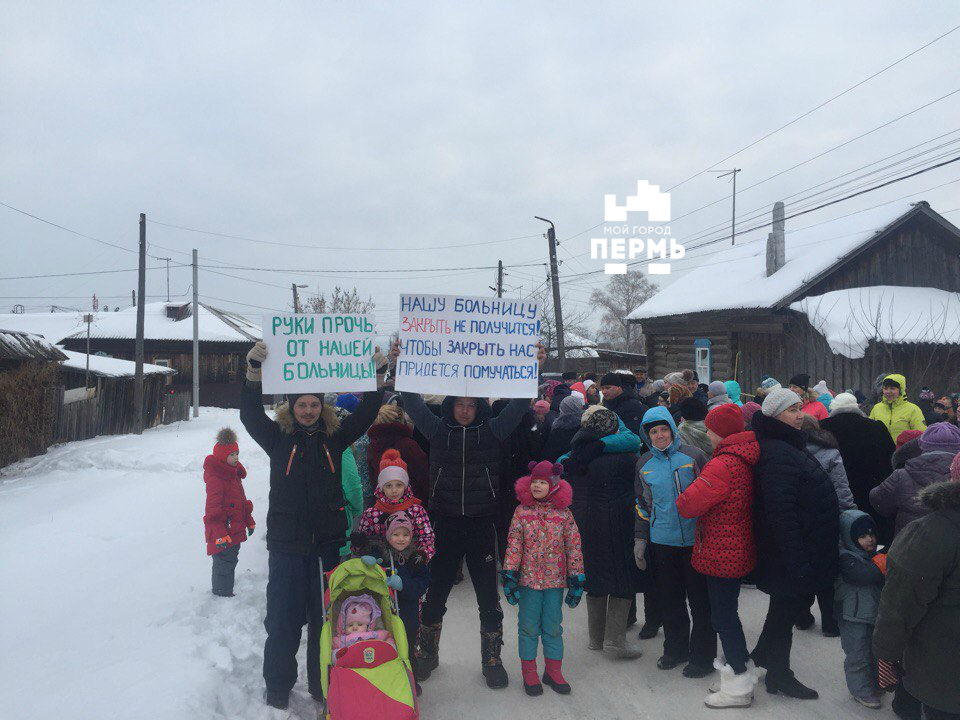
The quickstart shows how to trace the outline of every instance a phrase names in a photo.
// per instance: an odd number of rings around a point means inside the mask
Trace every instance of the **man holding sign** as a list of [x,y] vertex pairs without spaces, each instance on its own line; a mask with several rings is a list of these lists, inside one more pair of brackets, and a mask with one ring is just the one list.
[[[284,709],[297,676],[297,657],[303,624],[308,626],[307,676],[309,692],[318,700],[322,698],[319,662],[322,587],[320,561],[325,571],[336,566],[348,527],[341,466],[342,453],[368,429],[382,403],[383,391],[376,389],[372,343],[366,344],[365,336],[373,333],[371,321],[325,320],[329,315],[272,316],[264,319],[264,342],[258,342],[247,355],[248,364],[239,413],[244,427],[270,458],[270,486],[266,541],[269,554],[265,645],[263,672],[267,689],[266,700],[269,705]],[[340,422],[333,408],[323,403],[323,391],[366,391],[354,413]],[[287,407],[278,409],[275,421],[265,415],[262,396],[265,391],[287,393]]]
[[[491,417],[490,406],[485,398],[448,395],[443,402],[441,417],[435,416],[418,393],[402,392],[404,408],[418,429],[430,442],[430,486],[429,506],[436,539],[437,552],[431,563],[431,581],[422,610],[422,621],[415,667],[418,679],[425,680],[439,664],[438,648],[447,599],[455,581],[460,562],[465,558],[478,602],[481,630],[482,671],[489,688],[502,688],[508,686],[508,677],[500,658],[503,629],[497,582],[497,520],[499,494],[513,489],[500,487],[500,461],[503,444],[522,419],[536,393],[535,374],[533,389],[529,396],[512,399],[497,417]],[[546,360],[546,350],[538,343],[530,343],[529,351],[538,368]],[[401,355],[399,342],[392,347],[391,356],[396,361]],[[398,372],[398,385],[402,377]]]

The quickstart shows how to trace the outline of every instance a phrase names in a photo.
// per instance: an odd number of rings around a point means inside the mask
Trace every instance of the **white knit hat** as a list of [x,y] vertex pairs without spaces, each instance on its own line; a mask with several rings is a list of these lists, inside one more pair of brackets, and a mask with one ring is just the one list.
[[854,394],[844,392],[837,395],[833,399],[830,405],[830,409],[831,415],[838,412],[860,407]]
[[763,414],[770,417],[775,417],[792,406],[801,403],[801,399],[794,391],[781,387],[767,394],[763,401],[761,409]]

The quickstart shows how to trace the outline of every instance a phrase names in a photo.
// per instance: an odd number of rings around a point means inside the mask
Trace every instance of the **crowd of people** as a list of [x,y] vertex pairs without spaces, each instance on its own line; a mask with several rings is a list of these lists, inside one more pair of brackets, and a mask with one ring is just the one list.
[[[818,605],[822,635],[839,638],[845,657],[843,670],[851,697],[866,708],[879,708],[883,691],[893,692],[892,708],[901,718],[960,718],[960,454],[957,395],[939,398],[924,387],[916,404],[910,401],[904,376],[886,373],[868,390],[830,388],[800,372],[784,384],[767,376],[751,395],[734,380],[701,383],[694,370],[678,370],[652,381],[643,369],[541,379],[537,398],[489,401],[485,398],[419,395],[385,388],[356,395],[290,395],[273,420],[265,413],[259,381],[266,348],[259,342],[250,352],[240,420],[271,461],[266,541],[269,553],[264,671],[267,704],[285,708],[297,675],[296,654],[305,623],[311,645],[319,634],[322,573],[350,555],[388,557],[418,688],[440,667],[440,642],[448,597],[454,585],[467,575],[477,602],[481,671],[489,688],[509,686],[501,653],[504,629],[500,595],[517,608],[521,684],[529,695],[572,692],[563,667],[562,607],[576,608],[585,594],[589,648],[617,662],[637,658],[643,650],[629,629],[640,623],[639,640],[664,635],[657,667],[695,680],[715,676],[704,701],[713,708],[750,706],[759,681],[769,693],[810,700],[819,696],[791,671],[792,633],[814,626],[813,605]],[[235,436],[225,434],[208,460],[207,549],[213,560],[213,592],[230,595],[237,547],[254,528],[251,505],[243,495]],[[754,585],[770,597],[757,645],[748,648],[737,607],[742,585]],[[307,652],[308,690],[322,701],[317,661]],[[354,632],[369,632],[371,616],[360,604]],[[382,374],[401,352],[396,344],[388,357],[375,357]]]

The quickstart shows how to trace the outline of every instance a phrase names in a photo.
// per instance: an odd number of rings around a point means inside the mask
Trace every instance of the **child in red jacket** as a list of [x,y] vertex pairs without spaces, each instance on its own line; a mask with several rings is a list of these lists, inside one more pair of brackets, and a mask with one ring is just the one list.
[[212,580],[212,591],[215,596],[233,597],[234,573],[238,561],[239,545],[254,533],[255,524],[252,515],[253,504],[245,496],[242,481],[247,472],[239,461],[239,449],[235,432],[229,428],[223,428],[218,432],[213,453],[204,459],[204,479],[206,486],[206,501],[204,521],[207,553],[213,557]]

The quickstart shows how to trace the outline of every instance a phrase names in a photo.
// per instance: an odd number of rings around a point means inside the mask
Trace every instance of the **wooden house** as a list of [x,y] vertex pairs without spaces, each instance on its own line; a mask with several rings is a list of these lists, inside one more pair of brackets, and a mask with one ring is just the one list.
[[[601,375],[614,370],[632,370],[646,366],[646,355],[614,350],[599,346],[597,342],[573,333],[565,333],[565,369],[580,374],[591,372]],[[543,371],[548,373],[559,372],[560,366],[557,349],[551,347],[547,349],[548,355]]]
[[916,395],[923,384],[942,393],[960,386],[960,230],[923,201],[911,204],[893,203],[786,232],[782,202],[774,210],[773,231],[764,239],[749,240],[707,255],[700,266],[690,270],[630,313],[629,320],[640,323],[645,337],[651,378],[684,368],[696,369],[702,381],[736,379],[749,394],[767,374],[783,382],[803,371],[816,380],[825,379],[832,390],[859,389],[870,392],[879,374],[897,371],[907,376],[908,394]]

